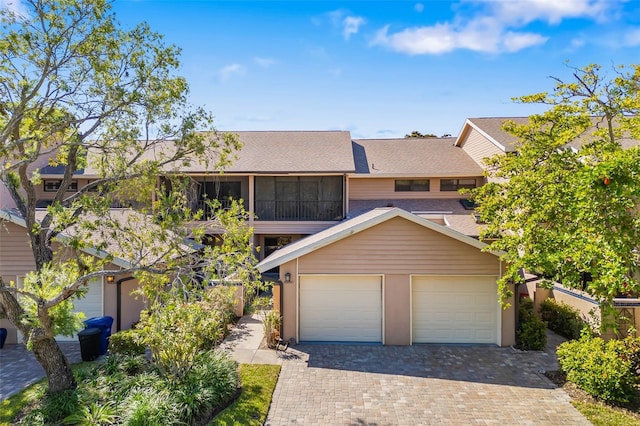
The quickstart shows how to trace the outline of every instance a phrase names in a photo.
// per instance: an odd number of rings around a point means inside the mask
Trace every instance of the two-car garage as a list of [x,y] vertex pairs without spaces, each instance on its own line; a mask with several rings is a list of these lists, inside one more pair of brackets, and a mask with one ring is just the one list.
[[[411,343],[462,343],[497,344],[499,310],[495,276],[465,276],[444,275],[440,276],[411,276]],[[383,276],[349,275],[305,275],[299,277],[299,341],[306,342],[318,341],[343,342],[383,342],[384,319]]]
[[281,337],[299,342],[369,342],[390,345],[410,345],[416,343],[449,343],[509,345],[515,343],[515,314],[513,308],[502,309],[498,301],[497,282],[503,269],[499,254],[482,251],[486,244],[401,209],[390,208],[373,210],[279,249],[258,264],[259,270],[268,270],[279,265],[281,283],[274,306],[283,315]]

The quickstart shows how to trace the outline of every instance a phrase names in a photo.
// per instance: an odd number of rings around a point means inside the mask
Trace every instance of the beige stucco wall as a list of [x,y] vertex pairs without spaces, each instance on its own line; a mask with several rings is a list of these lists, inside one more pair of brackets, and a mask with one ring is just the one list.
[[489,140],[475,129],[471,128],[461,145],[463,150],[477,163],[484,168],[486,167],[483,160],[498,154],[504,154],[503,150]]
[[[283,335],[285,339],[296,338],[297,316],[297,274],[381,274],[384,278],[384,342],[390,345],[404,345],[411,344],[410,330],[411,292],[411,274],[496,275],[501,274],[501,264],[497,257],[437,232],[401,218],[395,218],[310,253],[280,266],[280,278],[283,283]],[[502,310],[502,345],[514,344],[515,335],[514,309]],[[284,283],[285,272],[291,273],[291,283]]]
[[[121,284],[121,319],[120,330],[130,329],[140,318],[140,312],[148,307],[147,302],[142,296],[133,295],[132,293],[138,286],[138,281],[135,279],[123,281]],[[104,306],[104,315],[113,317],[114,319],[112,330],[115,334],[117,330],[117,281],[129,277],[128,275],[116,275],[113,283],[104,282],[104,296],[103,300]]]
[[515,293],[507,302],[510,306],[510,308],[504,309],[501,308],[501,346],[508,346],[515,345],[516,341],[516,321],[515,317],[516,313],[515,308],[515,299],[517,296]]
[[[360,178],[350,177],[348,180],[348,195],[350,200],[377,200],[400,199],[446,199],[444,198],[457,199],[461,197],[458,191],[440,191],[440,178],[429,178],[430,182],[430,191],[413,192],[409,191],[395,192],[395,179],[421,179],[419,178],[404,178],[400,177],[394,178]],[[481,176],[470,176],[467,178],[475,178],[478,186],[482,185],[484,178]]]
[[384,278],[384,332],[386,345],[406,345],[411,343],[411,276],[408,274],[387,274]]
[[[280,280],[282,283],[282,308],[280,311],[283,318],[282,323],[282,338],[286,340],[291,339],[297,340],[297,336],[296,332],[297,328],[297,277],[298,273],[296,267],[298,263],[294,260],[280,266]],[[291,275],[291,282],[285,282],[285,275],[288,271]]]

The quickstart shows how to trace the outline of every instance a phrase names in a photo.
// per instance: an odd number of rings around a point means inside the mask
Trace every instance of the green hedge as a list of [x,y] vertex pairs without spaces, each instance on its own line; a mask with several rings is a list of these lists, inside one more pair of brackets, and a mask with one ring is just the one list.
[[586,333],[578,340],[573,340],[562,343],[557,349],[557,356],[561,368],[569,380],[592,396],[608,402],[617,403],[628,403],[635,395],[637,380],[632,360],[637,353],[637,340],[635,346],[624,340],[612,340],[605,342],[601,337],[592,337]]
[[588,325],[581,317],[580,311],[562,302],[558,302],[552,298],[548,298],[541,303],[540,308],[540,313],[543,320],[547,322],[549,329],[568,339],[579,339],[582,331]]
[[529,297],[521,299],[519,307],[519,327],[517,333],[517,348],[524,350],[543,350],[546,346],[547,342],[546,329],[546,323],[533,314],[534,306],[533,302]]

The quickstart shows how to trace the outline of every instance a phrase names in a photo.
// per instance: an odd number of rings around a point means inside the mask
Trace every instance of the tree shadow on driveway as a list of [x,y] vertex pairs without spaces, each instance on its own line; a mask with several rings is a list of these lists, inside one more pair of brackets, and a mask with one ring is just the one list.
[[499,347],[491,345],[462,345],[418,344],[411,346],[391,346],[356,344],[303,344],[295,346],[293,350],[298,353],[296,358],[305,359],[308,367],[360,372],[398,375],[460,381],[549,389],[556,388],[555,384],[545,376],[544,372],[558,369],[555,347],[563,340],[557,336],[551,336],[550,343],[546,351],[522,351],[509,347]]

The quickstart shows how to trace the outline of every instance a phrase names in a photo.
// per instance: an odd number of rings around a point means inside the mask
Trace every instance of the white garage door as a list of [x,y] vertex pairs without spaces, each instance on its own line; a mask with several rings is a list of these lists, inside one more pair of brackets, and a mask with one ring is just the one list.
[[[102,280],[99,278],[89,282],[89,287],[88,291],[82,299],[74,300],[75,312],[84,312],[86,320],[93,317],[98,317],[103,315],[103,301]],[[57,341],[78,341],[77,336],[75,333],[72,337],[59,335],[55,337]]]
[[358,342],[382,342],[382,281],[380,276],[302,276],[300,280],[299,321],[299,340],[304,341],[335,341]]
[[426,276],[412,278],[412,337],[414,343],[489,343],[498,344],[498,316],[499,308],[497,298],[497,277],[477,276]]

